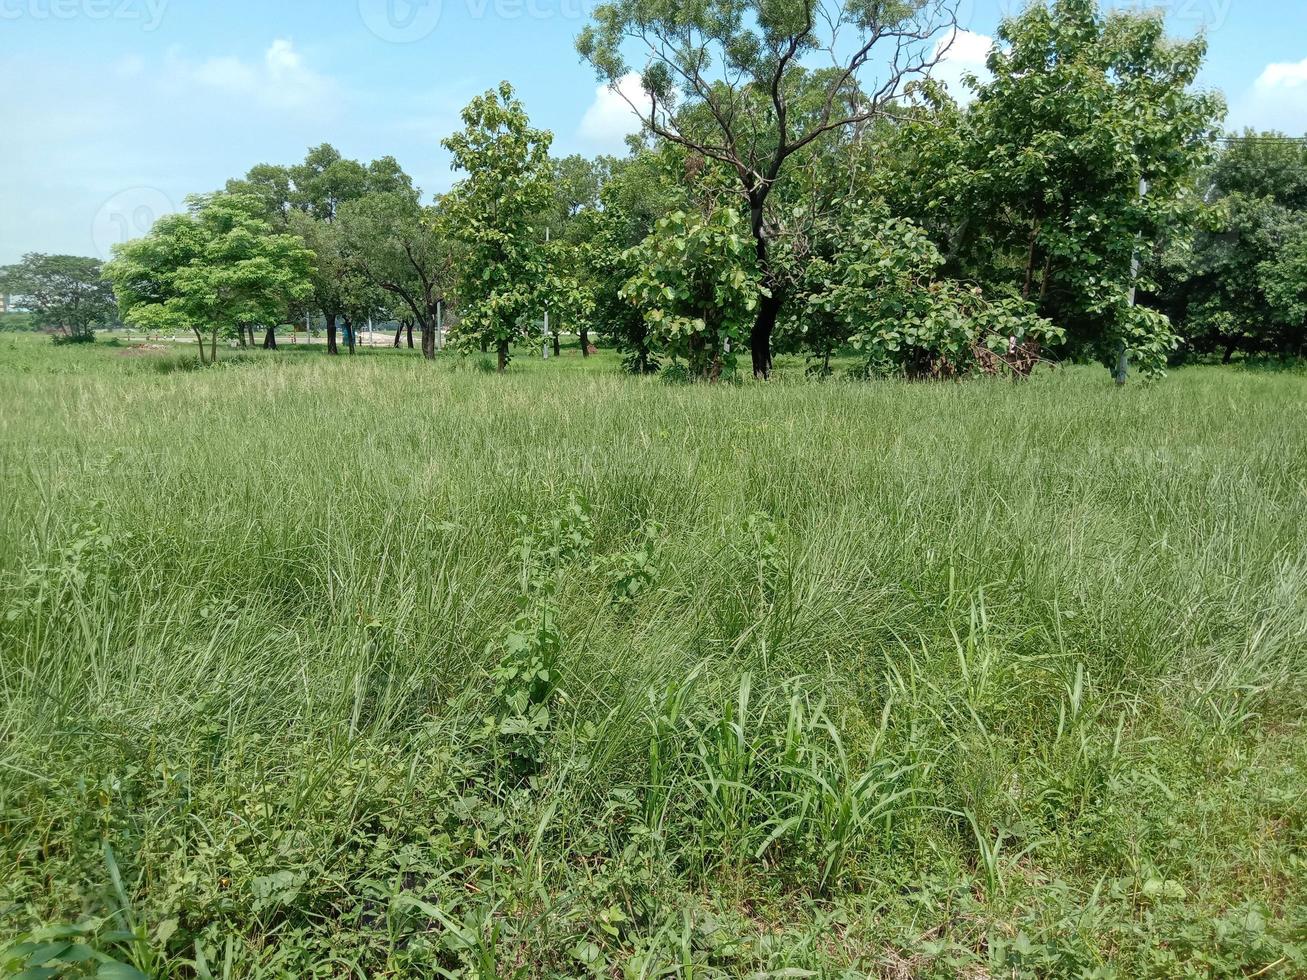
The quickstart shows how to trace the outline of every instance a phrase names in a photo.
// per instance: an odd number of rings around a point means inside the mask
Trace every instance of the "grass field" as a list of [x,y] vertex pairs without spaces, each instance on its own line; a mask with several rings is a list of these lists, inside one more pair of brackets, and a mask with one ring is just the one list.
[[452,357],[430,366],[406,352],[250,354],[207,371],[184,370],[192,356],[65,348],[0,337],[0,938],[73,943],[64,959],[97,952],[156,976],[1303,976],[1307,960],[1307,373],[1246,368],[1185,368],[1157,386],[1114,389],[1103,370],[1073,367],[1023,384],[804,383],[794,364],[775,383],[685,387],[623,377],[610,357],[516,362],[502,379]]

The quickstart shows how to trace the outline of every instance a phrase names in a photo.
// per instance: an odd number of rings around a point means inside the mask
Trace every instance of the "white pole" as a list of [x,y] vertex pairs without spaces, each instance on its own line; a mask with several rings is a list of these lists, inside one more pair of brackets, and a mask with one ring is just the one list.
[[443,300],[438,300],[436,315],[437,320],[436,327],[436,345],[438,349],[443,349]]
[[368,323],[369,345],[375,347],[375,340],[373,324],[373,320],[371,316],[368,316]]

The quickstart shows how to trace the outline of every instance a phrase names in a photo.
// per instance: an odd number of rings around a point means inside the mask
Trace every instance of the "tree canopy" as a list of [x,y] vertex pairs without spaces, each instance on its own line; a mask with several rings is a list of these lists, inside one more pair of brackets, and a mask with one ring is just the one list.
[[262,203],[253,196],[222,193],[189,198],[187,212],[162,217],[147,236],[116,247],[114,260],[105,267],[105,275],[113,282],[124,319],[145,329],[194,333],[202,362],[216,362],[218,335],[250,325],[280,322],[288,305],[309,297],[315,255],[297,235],[273,232],[263,217]]
[[[786,290],[769,248],[778,230],[767,205],[791,158],[821,139],[883,115],[902,98],[907,81],[926,76],[947,50],[947,30],[956,25],[955,4],[947,0],[908,0],[854,4],[808,0],[734,0],[708,5],[683,4],[670,0],[619,0],[596,7],[592,22],[577,38],[577,49],[616,92],[633,68],[626,52],[638,51],[643,102],[632,106],[649,132],[721,164],[737,178],[748,209],[749,227],[754,239],[761,298],[750,338],[754,375],[765,378],[771,369],[771,338]],[[814,72],[804,61],[820,56],[828,58],[834,67]]]
[[1220,354],[1227,361],[1237,354],[1302,356],[1307,350],[1307,199],[1307,143],[1290,140],[1281,133],[1246,133],[1228,139],[1212,164],[1196,176],[1194,193],[1205,201],[1192,221],[1179,218],[1169,225],[1149,263],[1149,273],[1156,281],[1154,301],[1173,318],[1184,338],[1184,351],[1190,355]]
[[495,344],[500,373],[508,366],[510,344],[530,332],[526,321],[542,312],[541,288],[548,273],[544,243],[544,221],[551,201],[549,149],[553,134],[531,127],[525,108],[505,81],[472,100],[462,113],[464,128],[443,141],[452,156],[454,170],[467,174],[443,201],[446,226],[464,248],[464,263],[460,278],[460,337],[463,343]]

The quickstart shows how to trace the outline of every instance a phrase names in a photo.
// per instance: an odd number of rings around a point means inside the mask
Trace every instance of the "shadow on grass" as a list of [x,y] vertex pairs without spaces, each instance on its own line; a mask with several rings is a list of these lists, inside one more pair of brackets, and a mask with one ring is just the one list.
[[1246,359],[1232,363],[1230,367],[1250,373],[1263,374],[1307,374],[1307,361],[1302,358],[1284,357],[1258,357]]
[[196,354],[167,353],[143,359],[138,363],[141,369],[148,372],[166,375],[194,372],[212,369],[216,370],[231,367],[242,367],[257,363],[257,358],[250,355],[235,354],[220,359],[216,365],[202,364]]
[[162,374],[183,373],[202,370],[263,365],[289,359],[296,362],[318,359],[328,363],[338,362],[343,363],[352,359],[381,357],[400,359],[406,352],[412,357],[420,358],[420,352],[401,351],[390,348],[360,348],[353,356],[343,349],[337,356],[330,355],[324,346],[283,344],[274,350],[253,349],[221,350],[216,365],[202,365],[195,349],[176,349],[166,352],[149,352],[149,356],[142,356],[140,363],[142,370]]

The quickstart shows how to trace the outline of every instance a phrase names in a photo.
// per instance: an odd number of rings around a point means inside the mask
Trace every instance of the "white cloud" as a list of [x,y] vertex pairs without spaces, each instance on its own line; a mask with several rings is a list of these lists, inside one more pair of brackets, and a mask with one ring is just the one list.
[[617,83],[619,91],[615,91],[606,84],[597,87],[594,101],[586,110],[580,124],[579,138],[595,151],[621,153],[625,148],[625,136],[640,131],[640,121],[628,101],[639,107],[646,99],[639,74],[632,72],[621,77]]
[[938,56],[943,52],[941,59],[930,76],[945,85],[953,98],[961,102],[969,102],[973,94],[962,79],[967,74],[976,74],[982,83],[989,77],[986,65],[988,55],[995,41],[991,36],[960,29],[956,29],[938,41],[934,52]]
[[1250,88],[1241,96],[1232,100],[1228,123],[1231,128],[1274,129],[1297,135],[1307,131],[1307,58],[1299,62],[1269,63]]
[[234,55],[212,57],[198,63],[191,63],[174,50],[169,57],[170,66],[180,77],[225,96],[237,98],[273,110],[324,110],[335,100],[335,85],[330,79],[310,69],[289,39],[275,39],[260,60],[246,60]]
[[1267,66],[1255,84],[1258,89],[1266,90],[1289,89],[1307,89],[1307,58],[1300,62],[1294,63],[1273,63]]

